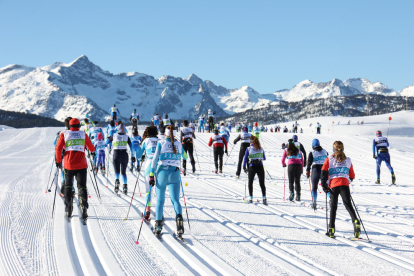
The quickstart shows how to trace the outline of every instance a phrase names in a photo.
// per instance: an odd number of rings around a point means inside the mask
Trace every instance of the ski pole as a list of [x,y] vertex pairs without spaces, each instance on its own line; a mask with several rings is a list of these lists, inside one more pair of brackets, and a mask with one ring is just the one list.
[[328,224],[328,211],[327,196],[327,192],[326,195],[326,223],[327,233],[325,234],[329,235]]
[[270,174],[267,170],[265,166],[263,166],[265,170],[268,174],[271,180],[273,181],[273,180]]
[[[143,223],[144,219],[144,213],[142,213],[142,219],[140,228],[137,239],[135,242],[135,244],[139,244],[139,239],[142,228]],[[146,201],[146,206],[145,204],[144,212],[147,208],[147,207],[149,200],[149,196]],[[150,184],[149,192],[151,195],[151,191],[152,187]]]
[[200,171],[201,173],[201,167],[198,157],[197,151],[195,147],[195,143],[192,145],[194,146],[194,150],[196,153],[197,161],[199,165]]
[[286,188],[285,181],[285,174],[286,170],[284,167],[284,196],[283,200],[285,201],[285,192]]
[[351,200],[354,206],[359,218],[362,225],[365,233],[369,242],[371,242],[366,231],[363,223],[359,213],[353,200],[352,196],[350,195]]
[[109,164],[109,151],[108,149],[107,164],[106,162],[107,169],[107,173],[106,171],[107,177],[107,183],[106,188],[108,188],[108,181],[109,183],[108,177],[110,165]]
[[180,177],[180,181],[182,190],[183,196],[185,207],[187,218],[188,223],[190,232],[191,235],[191,229],[189,220],[188,211],[187,209],[185,196],[182,183],[181,174]]
[[127,214],[126,218],[123,220],[127,220],[129,215],[130,209],[132,204],[136,189],[139,177],[140,175],[141,167],[140,165],[140,169],[138,174],[136,183],[134,189],[130,204]]
[[57,188],[58,184],[57,185],[58,181],[58,170],[56,170],[56,172],[55,176],[57,176],[56,181],[55,192],[53,205],[52,212],[52,220],[54,216],[54,212],[56,199]]
[[[91,178],[91,181],[93,185],[95,191],[98,198],[101,200],[100,196],[95,186],[95,182],[94,184],[93,179],[90,174],[90,171],[88,170],[90,178]],[[89,165],[88,163],[88,167],[89,169]]]
[[47,184],[46,189],[46,194],[48,191],[49,183],[51,175],[53,168],[53,164],[55,160],[55,154],[52,160],[51,168]]
[[245,203],[246,203],[246,199],[245,201],[246,197],[246,190],[247,188],[246,183],[247,179],[247,175],[245,172],[245,197],[243,198]]
[[[101,199],[99,188],[97,184],[96,175],[95,171],[93,171],[93,174],[94,178],[97,191],[97,193],[99,197],[100,201]],[[94,165],[91,165],[93,170],[94,166]],[[91,161],[92,163],[92,158]]]
[[51,182],[49,187],[48,188],[48,192],[51,192],[51,189],[56,177],[58,173],[59,169],[57,167],[56,172],[56,173],[53,179],[52,178],[52,182]]
[[311,187],[310,178],[308,179],[309,181],[310,192],[311,194],[312,202],[314,202],[312,191]]
[[225,166],[234,148],[235,144],[233,144],[233,146],[230,152],[230,153],[227,158],[225,164]]
[[211,151],[212,151],[210,147],[210,156],[209,161],[210,159],[209,166],[209,172],[211,172]]

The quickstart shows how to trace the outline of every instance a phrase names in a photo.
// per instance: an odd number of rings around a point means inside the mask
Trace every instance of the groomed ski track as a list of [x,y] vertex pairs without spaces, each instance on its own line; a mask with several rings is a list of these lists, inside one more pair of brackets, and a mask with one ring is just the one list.
[[[262,204],[261,191],[256,178],[254,185],[254,204],[244,203],[244,172],[238,180],[234,179],[240,144],[236,145],[224,168],[223,175],[215,175],[211,150],[207,145],[210,134],[196,134],[195,147],[198,153],[195,157],[197,173],[182,176],[186,197],[191,226],[190,234],[183,202],[181,199],[185,221],[185,244],[174,238],[175,216],[171,203],[166,199],[164,214],[166,219],[161,241],[151,233],[151,226],[154,222],[155,199],[153,203],[151,222],[143,224],[139,245],[135,244],[145,204],[145,187],[142,176],[139,181],[142,197],[137,188],[128,220],[125,220],[137,175],[128,171],[128,195],[115,196],[113,168],[110,164],[108,187],[106,178],[98,173],[97,182],[102,200],[98,199],[88,174],[89,216],[86,226],[80,221],[76,198],[74,202],[74,216],[69,223],[64,217],[64,206],[57,187],[56,207],[53,220],[51,216],[55,185],[49,193],[45,193],[53,156],[53,140],[59,128],[7,130],[0,132],[0,163],[2,170],[0,201],[0,275],[251,275],[414,275],[414,207],[411,199],[414,192],[410,172],[407,168],[414,150],[408,146],[406,151],[393,147],[393,136],[390,137],[392,164],[396,173],[398,186],[390,186],[391,178],[386,166],[382,166],[382,185],[375,184],[375,161],[372,157],[372,137],[347,135],[318,135],[322,146],[331,152],[333,140],[342,140],[345,145],[345,152],[353,161],[356,177],[353,183],[352,194],[372,243],[348,241],[345,237],[353,236],[353,228],[346,209],[340,203],[336,224],[338,239],[331,239],[326,236],[325,207],[325,193],[318,193],[318,204],[325,209],[317,209],[316,213],[308,207],[311,200],[308,180],[302,175],[302,203],[283,201],[283,169],[280,161],[282,154],[281,146],[292,134],[261,133],[261,139],[267,158],[265,165],[273,180],[266,174],[268,206]],[[309,154],[311,142],[316,135],[298,133],[299,139]],[[410,144],[413,138],[398,137],[398,141]],[[229,145],[230,154],[236,133],[232,133]],[[187,170],[191,171],[191,165],[187,162]],[[286,192],[289,184],[286,175]]]

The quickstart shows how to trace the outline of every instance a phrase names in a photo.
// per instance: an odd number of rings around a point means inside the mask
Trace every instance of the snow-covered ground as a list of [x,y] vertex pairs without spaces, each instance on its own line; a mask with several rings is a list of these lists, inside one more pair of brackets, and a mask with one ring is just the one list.
[[[63,200],[57,195],[55,217],[51,219],[55,188],[49,193],[45,193],[53,158],[53,141],[59,128],[8,129],[0,132],[0,164],[2,177],[0,183],[0,275],[212,275],[216,274],[233,275],[414,275],[414,208],[413,204],[414,186],[409,168],[414,153],[413,138],[406,136],[395,136],[408,129],[412,131],[414,124],[410,118],[411,113],[394,114],[391,125],[390,150],[398,186],[391,186],[391,175],[383,164],[381,185],[375,185],[375,161],[372,157],[372,140],[377,129],[382,129],[385,134],[388,115],[365,118],[365,126],[354,124],[362,118],[352,118],[352,126],[343,125],[348,120],[335,118],[334,134],[326,130],[332,117],[299,121],[306,132],[298,136],[307,151],[311,150],[311,142],[316,136],[309,127],[310,121],[315,125],[318,120],[323,126],[322,135],[318,135],[322,146],[331,151],[334,140],[343,140],[345,152],[353,161],[356,177],[353,183],[352,194],[372,243],[349,241],[341,236],[352,236],[353,228],[348,214],[343,205],[339,206],[336,224],[338,240],[326,237],[325,207],[314,213],[308,206],[311,199],[307,177],[302,177],[302,204],[284,201],[284,170],[280,161],[282,154],[281,146],[292,134],[261,133],[261,140],[267,156],[265,163],[268,173],[266,183],[269,206],[261,205],[261,193],[257,179],[254,184],[254,204],[244,203],[245,185],[244,176],[235,181],[236,161],[240,144],[235,146],[225,166],[223,175],[213,175],[211,151],[206,142],[211,134],[198,134],[195,144],[198,175],[183,176],[184,188],[191,226],[191,233],[185,220],[187,245],[173,238],[172,232],[175,228],[174,214],[170,201],[166,201],[163,241],[158,240],[150,231],[150,226],[144,223],[139,245],[134,243],[138,234],[144,203],[144,186],[141,177],[129,218],[125,220],[137,174],[128,172],[129,195],[117,197],[114,193],[114,173],[110,167],[109,182],[101,175],[96,176],[102,200],[98,200],[89,178],[88,183],[90,198],[89,218],[87,226],[81,225],[76,207],[71,224],[65,221]],[[326,206],[324,192],[317,194],[320,207]],[[231,142],[237,135],[232,133]]]

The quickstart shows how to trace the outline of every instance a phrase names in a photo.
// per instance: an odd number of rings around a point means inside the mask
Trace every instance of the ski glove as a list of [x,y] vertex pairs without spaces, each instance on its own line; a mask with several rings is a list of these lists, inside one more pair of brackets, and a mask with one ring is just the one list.
[[63,168],[62,167],[62,162],[57,163],[56,161],[56,167],[59,169]]
[[94,159],[96,157],[96,153],[94,152],[91,153],[91,154]]
[[145,160],[145,155],[142,155],[141,160],[143,163]]
[[133,164],[134,162],[135,164],[136,159],[137,158],[133,157],[131,159]]
[[377,159],[377,157],[374,153],[373,158],[376,159]]
[[248,169],[247,168],[243,168],[244,172],[247,174],[248,173]]
[[322,188],[325,193],[328,193],[330,190],[328,187],[327,183],[321,183]]
[[155,184],[155,179],[153,173],[151,173],[149,179],[149,185],[154,186]]
[[228,156],[228,152],[226,147],[225,152]]
[[308,170],[306,173],[308,180],[310,177],[310,172]]

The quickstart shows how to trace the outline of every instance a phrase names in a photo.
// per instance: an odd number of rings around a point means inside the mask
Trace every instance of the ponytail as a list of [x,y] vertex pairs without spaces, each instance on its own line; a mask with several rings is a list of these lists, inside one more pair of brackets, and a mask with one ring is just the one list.
[[261,149],[261,145],[259,139],[255,136],[251,135],[253,136],[250,136],[254,147],[256,149],[254,150],[258,150]]
[[335,141],[333,145],[333,151],[334,149],[333,157],[339,162],[344,162],[346,159],[347,158],[344,152],[344,146],[342,142],[340,141]]
[[299,150],[294,143],[293,139],[289,139],[288,141],[287,152],[289,156],[293,156],[298,155],[299,151]]
[[171,141],[173,148],[173,153],[176,154],[177,152],[177,150],[174,145],[174,131],[175,127],[172,125],[170,125],[165,128],[169,130],[169,137],[171,140]]

